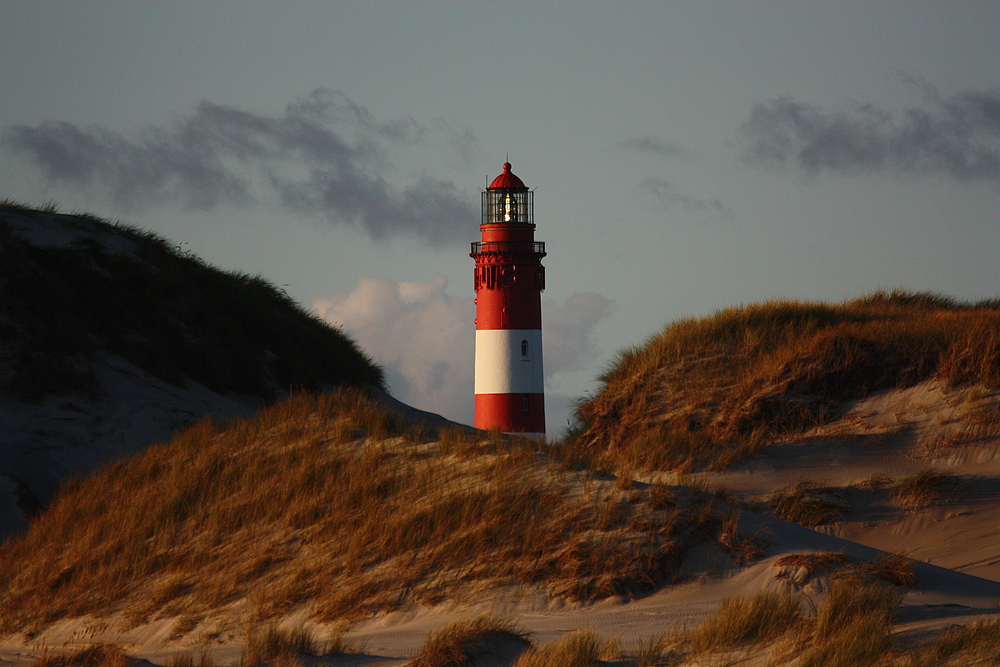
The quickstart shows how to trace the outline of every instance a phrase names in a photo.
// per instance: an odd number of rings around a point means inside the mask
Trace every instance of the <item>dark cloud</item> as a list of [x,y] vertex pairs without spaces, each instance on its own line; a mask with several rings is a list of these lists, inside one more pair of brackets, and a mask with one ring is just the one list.
[[439,122],[428,129],[409,118],[381,120],[337,91],[319,89],[288,106],[282,115],[268,116],[204,101],[189,115],[181,116],[167,126],[146,128],[132,139],[100,127],[80,127],[71,123],[48,121],[36,126],[7,126],[1,138],[10,149],[34,158],[50,182],[92,190],[129,209],[140,209],[150,205],[178,202],[196,209],[211,209],[219,205],[245,206],[259,201],[274,201],[286,209],[305,215],[325,215],[332,223],[358,226],[376,240],[403,233],[434,244],[456,243],[478,219],[478,209],[452,183],[423,176],[407,186],[395,185],[401,178],[389,154],[390,149],[418,145],[438,148],[460,160],[466,160],[474,139],[468,131],[457,130]]
[[702,210],[716,212],[723,218],[730,218],[734,213],[717,198],[705,199],[693,197],[682,193],[671,182],[664,179],[651,177],[643,180],[639,187],[644,191],[652,195],[658,201],[669,208],[678,207],[691,211],[698,211]]
[[641,153],[651,154],[663,158],[688,158],[687,151],[681,146],[675,143],[671,142],[662,141],[650,135],[646,135],[621,143],[620,147],[630,150]]
[[944,99],[929,85],[920,83],[924,94],[925,106],[907,108],[895,114],[870,104],[860,105],[846,111],[829,112],[784,96],[756,106],[739,130],[745,143],[744,159],[751,164],[770,166],[793,164],[811,174],[827,171],[850,175],[888,170],[910,173],[942,173],[960,181],[1000,179],[1000,95],[995,91],[967,91]]

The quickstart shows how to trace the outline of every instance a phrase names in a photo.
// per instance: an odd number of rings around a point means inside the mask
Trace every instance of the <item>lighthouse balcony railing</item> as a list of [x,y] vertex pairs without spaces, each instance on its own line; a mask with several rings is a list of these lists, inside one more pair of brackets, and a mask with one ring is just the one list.
[[524,253],[545,254],[545,242],[520,242],[501,241],[497,242],[471,242],[471,254],[479,254],[485,252],[508,253]]

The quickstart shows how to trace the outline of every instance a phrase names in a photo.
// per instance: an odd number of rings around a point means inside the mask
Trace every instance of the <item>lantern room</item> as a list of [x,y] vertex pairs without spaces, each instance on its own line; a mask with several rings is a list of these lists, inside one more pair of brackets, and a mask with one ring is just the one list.
[[496,177],[482,194],[482,218],[481,225],[500,225],[513,224],[534,225],[533,194],[517,176],[512,173],[510,163],[506,162],[503,166],[503,173]]

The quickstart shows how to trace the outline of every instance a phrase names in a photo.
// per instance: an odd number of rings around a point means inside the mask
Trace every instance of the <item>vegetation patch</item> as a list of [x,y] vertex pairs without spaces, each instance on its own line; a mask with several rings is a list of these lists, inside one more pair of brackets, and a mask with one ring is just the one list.
[[531,645],[529,635],[521,630],[511,621],[484,615],[470,620],[462,620],[451,623],[429,634],[422,648],[409,661],[410,667],[463,667],[483,658],[503,658],[505,662],[513,662],[515,658]]
[[751,537],[745,537],[740,534],[738,526],[739,513],[735,512],[723,517],[718,540],[720,546],[731,555],[737,564],[743,565],[755,562],[763,555],[766,544],[766,540],[763,533],[759,531]]
[[801,586],[815,575],[829,575],[832,579],[867,587],[876,581],[900,587],[911,588],[916,587],[917,581],[914,571],[914,561],[900,554],[884,554],[871,561],[855,563],[844,553],[836,552],[790,553],[776,560],[773,566],[779,570],[775,575],[775,579],[782,579]]
[[690,638],[692,651],[696,654],[723,650],[745,645],[756,645],[772,641],[798,627],[802,620],[799,597],[787,594],[769,593],[759,593],[750,597],[735,597],[724,600],[718,612],[694,628]]
[[849,565],[850,559],[846,554],[838,552],[815,552],[811,553],[798,553],[785,555],[774,562],[774,567],[779,568],[779,572],[774,577],[800,585],[804,584],[809,578],[815,575],[828,574],[842,570]]
[[839,582],[830,589],[817,612],[811,634],[811,647],[807,649],[798,663],[798,667],[855,667],[859,665],[876,665],[891,655],[896,647],[892,637],[894,611],[901,598],[890,588],[878,585],[858,586],[844,582]]
[[602,658],[612,658],[617,652],[617,642],[599,638],[591,629],[577,631],[556,642],[534,647],[523,653],[516,663],[514,667],[590,667],[599,663]]
[[[88,360],[100,350],[121,357],[165,382],[181,385],[192,380],[223,394],[232,392],[255,395],[269,400],[291,389],[316,390],[339,385],[384,387],[383,373],[347,336],[303,309],[283,291],[257,276],[214,269],[191,253],[150,232],[84,214],[61,215],[0,203],[0,304],[0,347],[8,347],[10,371],[0,376],[4,391],[25,401],[38,401],[48,395],[97,391]],[[78,233],[79,239],[62,246],[32,245],[9,223],[12,218],[50,224],[53,219]]]
[[941,498],[950,482],[949,475],[930,469],[925,469],[914,474],[897,480],[892,486],[889,494],[892,501],[902,509],[912,510],[926,507]]
[[833,488],[819,485],[815,483],[803,481],[796,484],[787,486],[774,492],[767,502],[768,508],[779,518],[806,526],[813,527],[837,522],[846,516],[850,507],[840,492]]
[[262,628],[252,627],[246,637],[246,646],[240,660],[240,666],[243,667],[281,660],[289,661],[300,656],[316,656],[321,654],[320,645],[313,633],[303,627],[288,629],[281,628],[274,622]]
[[1000,656],[1000,620],[978,622],[946,631],[937,641],[931,652],[931,660],[917,664],[940,665],[944,667],[996,664],[997,657]]
[[57,653],[44,656],[32,662],[30,667],[126,667],[135,661],[130,659],[119,646],[110,644],[96,644],[68,653]]
[[1000,388],[1000,302],[961,303],[937,294],[884,291],[840,304],[782,301],[725,309],[712,316],[675,322],[642,345],[622,350],[600,379],[603,387],[577,409],[577,424],[567,444],[577,458],[589,457],[609,469],[630,467],[663,470],[723,469],[778,439],[793,437],[832,419],[842,401],[860,398],[880,390],[907,387],[935,377],[953,386]]
[[403,424],[357,389],[321,395],[304,394],[271,406],[253,417],[218,427],[207,420],[134,458],[105,467],[86,480],[65,485],[47,512],[37,517],[27,532],[0,545],[0,632],[36,632],[62,617],[125,615],[133,626],[182,611],[195,617],[250,601],[255,619],[268,620],[300,608],[317,621],[332,622],[420,604],[429,605],[485,587],[523,585],[577,601],[638,594],[665,583],[692,543],[710,538],[718,525],[715,504],[695,491],[677,486],[669,503],[655,486],[620,491],[615,484],[550,463],[530,441],[507,440],[497,434],[452,436],[443,453],[434,441],[435,434]]

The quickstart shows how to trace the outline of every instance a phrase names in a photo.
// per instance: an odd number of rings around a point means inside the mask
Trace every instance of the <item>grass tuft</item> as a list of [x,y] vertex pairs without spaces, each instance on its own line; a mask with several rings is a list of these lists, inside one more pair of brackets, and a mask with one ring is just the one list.
[[862,564],[860,568],[861,573],[879,579],[895,586],[913,588],[918,584],[914,571],[914,561],[900,554],[887,553],[870,562]]
[[741,535],[738,530],[739,512],[729,514],[723,517],[722,524],[718,539],[719,545],[732,556],[736,563],[742,565],[752,563],[759,559],[764,553],[765,540],[763,535],[760,531],[756,534],[748,538]]
[[788,554],[775,561],[774,567],[781,568],[774,578],[793,582],[800,585],[805,583],[809,578],[816,574],[827,574],[841,570],[849,565],[850,559],[846,554],[838,552],[815,552],[811,553],[804,553]]
[[959,665],[988,664],[989,659],[995,661],[1000,654],[1000,620],[981,621],[947,631],[941,635],[932,650],[933,664]]
[[320,654],[319,643],[312,632],[303,627],[288,629],[282,629],[277,624],[271,623],[262,628],[253,627],[247,632],[245,649],[240,660],[240,667],[248,667],[282,659],[288,660],[300,656],[315,656]]
[[411,657],[409,664],[413,667],[462,667],[470,664],[478,658],[488,655],[493,656],[501,655],[509,660],[515,657],[531,646],[529,635],[518,628],[512,621],[484,615],[473,619],[455,621],[429,634],[422,648]]
[[603,658],[610,658],[617,648],[616,642],[600,639],[592,629],[586,629],[577,631],[556,642],[532,648],[521,655],[513,667],[589,667],[597,664]]
[[130,661],[128,657],[119,646],[108,644],[95,644],[79,650],[65,654],[53,654],[44,656],[32,662],[30,667],[127,667]]
[[941,497],[949,482],[949,476],[931,469],[924,469],[915,474],[899,479],[893,485],[890,492],[890,497],[895,504],[902,509],[914,510],[925,507],[933,503]]
[[696,654],[733,648],[743,645],[754,645],[769,642],[798,627],[803,622],[798,597],[787,594],[759,593],[750,597],[735,597],[724,600],[718,612],[694,628],[691,634],[691,650]]
[[768,506],[778,518],[812,527],[836,522],[844,518],[849,510],[849,505],[838,492],[831,488],[804,481],[796,484],[787,486],[774,492],[768,500]]
[[875,665],[889,657],[895,646],[892,637],[893,614],[901,598],[892,589],[878,585],[857,586],[843,582],[836,582],[828,592],[817,613],[812,634],[812,645],[803,655],[797,667],[855,667],[859,665]]

